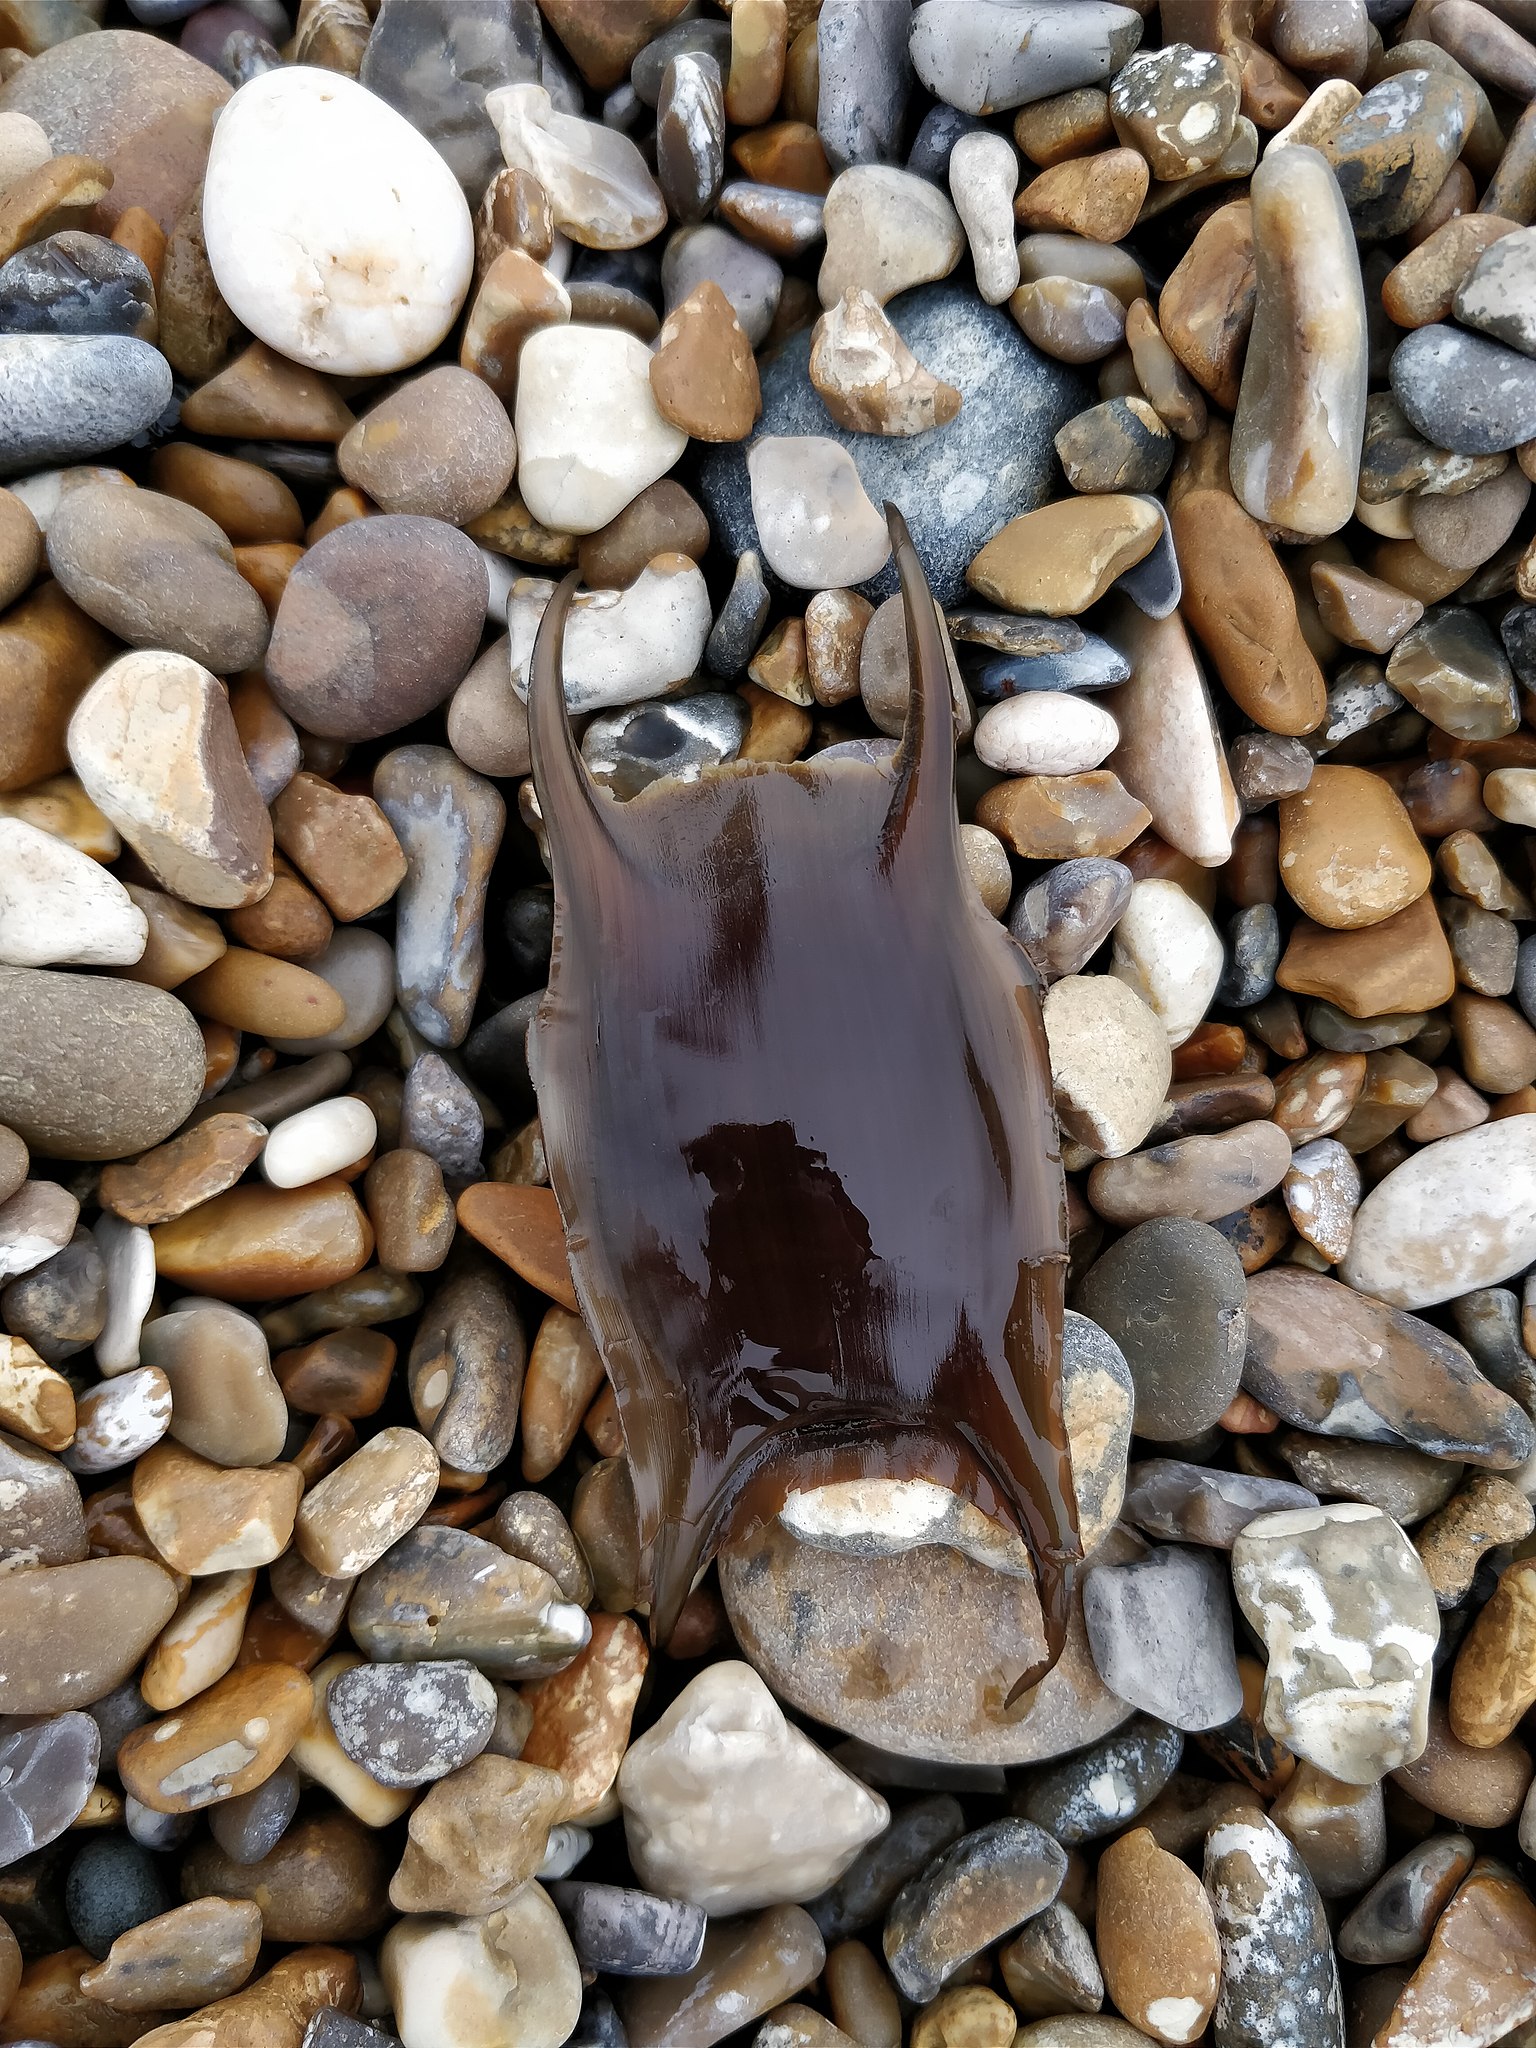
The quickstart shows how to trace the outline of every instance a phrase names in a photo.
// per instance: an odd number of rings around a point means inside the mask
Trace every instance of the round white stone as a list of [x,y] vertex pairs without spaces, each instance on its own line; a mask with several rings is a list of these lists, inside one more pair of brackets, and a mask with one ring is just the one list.
[[261,1157],[263,1178],[276,1187],[289,1188],[307,1185],[356,1162],[372,1148],[377,1136],[376,1118],[367,1103],[357,1096],[341,1096],[308,1107],[279,1122],[268,1134]]
[[229,308],[259,339],[294,361],[337,374],[377,374],[403,370],[431,353],[448,332],[468,292],[474,269],[474,231],[463,193],[443,158],[392,106],[339,72],[292,65],[263,74],[240,88],[218,116],[204,181],[203,224],[210,266]]
[[1221,940],[1209,918],[1178,884],[1162,877],[1135,882],[1128,907],[1115,928],[1110,973],[1134,990],[1161,1020],[1172,1048],[1183,1043],[1204,1018],[1222,974],[1224,958]]
[[95,966],[128,965],[141,959],[147,940],[147,919],[121,884],[97,862],[65,841],[18,818],[0,818],[0,964],[34,967],[60,963]]
[[1119,1157],[1136,1150],[1148,1133],[1166,1097],[1172,1074],[1172,1055],[1164,1025],[1131,986],[1111,975],[1076,976],[1061,978],[1046,992],[1043,1009],[1058,1111],[1064,1130],[1105,1157]]
[[1348,1252],[1339,1268],[1339,1278],[1395,1307],[1413,1310],[1509,1280],[1536,1261],[1536,1113],[1495,1120],[1424,1146],[1382,1179],[1359,1206]]
[[1006,774],[1070,775],[1093,769],[1105,760],[1120,740],[1116,719],[1097,702],[1054,691],[1021,693],[989,707],[977,724],[973,743],[978,759]]
[[1486,776],[1482,791],[1484,804],[1499,819],[1528,828],[1536,828],[1536,769],[1513,767],[1496,770]]
[[786,584],[816,590],[859,584],[876,575],[889,559],[891,547],[886,521],[867,496],[853,459],[839,442],[824,436],[767,436],[754,444],[747,455],[752,507],[765,561]]
[[90,1474],[112,1470],[126,1464],[160,1441],[169,1427],[172,1407],[171,1389],[165,1374],[156,1367],[144,1366],[90,1388],[78,1399],[76,1433],[72,1444],[62,1453],[64,1463],[75,1473]]
[[606,525],[641,491],[665,474],[683,453],[688,437],[661,417],[652,397],[649,378],[650,350],[637,337],[619,329],[574,323],[544,328],[527,338],[520,355],[515,415],[519,489],[535,519],[561,532],[585,534]]
[[580,1969],[556,1907],[537,1881],[522,1885],[505,1908],[484,1918],[445,1919],[412,1915],[396,1921],[381,1945],[378,1965],[404,2048],[557,2048],[570,2036],[580,2014],[582,1991]]

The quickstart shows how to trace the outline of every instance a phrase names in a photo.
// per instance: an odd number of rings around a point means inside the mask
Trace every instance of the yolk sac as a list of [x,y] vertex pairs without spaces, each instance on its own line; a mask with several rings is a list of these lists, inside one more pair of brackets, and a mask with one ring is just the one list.
[[962,860],[953,792],[954,734],[943,627],[900,513],[888,507],[912,655],[906,734],[893,762],[735,763],[688,784],[661,781],[622,804],[593,784],[568,725],[561,682],[560,640],[576,577],[561,585],[540,625],[529,696],[533,770],[548,835],[557,899],[556,952],[532,1047],[544,1139],[579,1299],[616,1393],[640,1516],[641,1574],[656,1640],[665,1643],[689,1590],[722,1541],[776,1514],[790,1491],[871,1474],[937,1480],[1025,1536],[1036,1563],[1048,1662],[1019,1676],[1015,1696],[1060,1656],[1079,1547],[1059,1370],[1067,1250],[1064,1189],[1038,983],[1027,959],[979,902]]

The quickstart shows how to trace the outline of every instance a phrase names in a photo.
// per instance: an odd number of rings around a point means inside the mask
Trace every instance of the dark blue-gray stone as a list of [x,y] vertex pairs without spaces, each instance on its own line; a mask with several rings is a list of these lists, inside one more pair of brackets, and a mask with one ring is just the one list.
[[1119,862],[1103,856],[1085,856],[1059,863],[1022,893],[1008,917],[1009,932],[1033,962],[1042,979],[1048,982],[1081,972],[1115,926],[1129,904],[1134,879],[1130,870]]
[[1177,1769],[1183,1746],[1182,1733],[1148,1717],[1138,1716],[1093,1746],[1064,1759],[1031,1769],[1014,1799],[1014,1812],[1049,1832],[1066,1849],[1119,1832],[1157,1796]]
[[268,72],[281,68],[283,61],[280,53],[272,43],[264,37],[246,30],[235,30],[226,39],[219,53],[215,68],[235,89]]
[[730,679],[744,671],[762,636],[771,602],[757,550],[748,548],[738,560],[730,592],[713,625],[705,648],[705,664],[713,674]]
[[310,2018],[299,2048],[398,2048],[398,2037],[335,2008],[323,2008]]
[[1132,668],[1128,659],[1100,636],[1084,633],[1081,646],[1064,652],[1030,656],[1000,656],[987,662],[965,678],[974,696],[981,702],[995,702],[1019,693],[1043,691],[1089,691],[1111,687],[1128,680]]
[[638,1889],[566,1879],[549,1885],[550,1894],[565,1923],[578,1958],[585,1967],[622,1976],[675,1976],[687,1973],[699,1961],[708,1922],[704,1909],[686,1902],[658,1897]]
[[1528,689],[1536,689],[1536,604],[1516,604],[1504,613],[1499,622],[1499,632],[1507,656],[1520,683]]
[[584,1988],[580,2013],[574,2030],[567,2039],[564,2048],[628,2048],[628,2038],[620,2016],[610,1996],[599,1986],[591,1985]]
[[[810,329],[795,334],[761,369],[763,412],[752,437],[818,435],[834,439],[849,451],[872,503],[895,502],[907,520],[935,596],[942,605],[956,602],[965,590],[964,572],[980,550],[1011,518],[1040,506],[1052,492],[1055,470],[1054,435],[1086,402],[1088,388],[1078,372],[1041,354],[1027,341],[1006,312],[983,304],[969,287],[941,281],[902,295],[886,306],[887,315],[924,367],[962,391],[963,404],[955,420],[920,436],[896,439],[848,432],[835,425],[809,379]],[[699,492],[717,536],[735,556],[759,545],[751,507],[745,442],[708,449],[699,467]],[[859,588],[874,601],[892,595],[898,586],[893,564]]]
[[1232,1008],[1248,1008],[1264,1000],[1272,991],[1281,948],[1277,911],[1272,904],[1260,903],[1238,909],[1227,927],[1227,963],[1217,991],[1217,1000]]
[[512,962],[522,981],[543,983],[547,978],[553,942],[554,902],[552,885],[535,883],[519,887],[507,898],[503,911],[503,930]]
[[1127,596],[1145,614],[1155,619],[1165,619],[1175,611],[1182,597],[1182,577],[1166,508],[1156,498],[1143,493],[1134,493],[1159,511],[1162,523],[1159,538],[1149,553],[1117,578],[1113,588]]
[[1486,455],[1510,450],[1536,435],[1536,361],[1495,341],[1445,324],[1433,324],[1410,333],[1395,349],[1390,368],[1392,390],[1412,426],[1433,445],[1462,455]]
[[1057,1839],[1028,1817],[996,1820],[959,1838],[905,1886],[891,1905],[883,1936],[884,1955],[899,1988],[914,2002],[928,2002],[966,1960],[1053,1903],[1067,1871],[1067,1857]]
[[95,335],[146,335],[153,332],[157,315],[154,287],[146,266],[137,255],[101,236],[67,229],[17,252],[0,267],[0,332],[18,334]]
[[99,1959],[105,1956],[119,1935],[167,1911],[178,1902],[158,1858],[126,1835],[113,1832],[91,1838],[73,1860],[65,1886],[65,1906],[79,1943]]
[[447,161],[473,206],[503,162],[498,139],[484,106],[487,91],[512,83],[538,82],[543,28],[534,0],[382,0],[363,58],[358,80],[404,115]]
[[59,463],[86,461],[115,449],[154,424],[171,401],[173,381],[170,365],[159,351],[143,340],[125,336],[33,335],[0,335],[0,476]]
[[886,1831],[858,1854],[850,1868],[829,1888],[806,1906],[829,1947],[881,1919],[904,1886],[939,1853],[958,1840],[964,1831],[964,1816],[958,1800],[946,1793],[914,1801],[898,1811]]
[[907,158],[906,169],[944,188],[947,197],[950,154],[955,144],[962,136],[984,125],[978,117],[939,102],[930,108],[920,124]]
[[119,1746],[129,1733],[156,1717],[154,1711],[144,1700],[137,1679],[132,1677],[86,1709],[97,1725],[100,1735],[100,1768],[114,1769]]
[[1521,1009],[1528,1021],[1536,1026],[1536,933],[1522,940],[1518,952],[1514,993]]

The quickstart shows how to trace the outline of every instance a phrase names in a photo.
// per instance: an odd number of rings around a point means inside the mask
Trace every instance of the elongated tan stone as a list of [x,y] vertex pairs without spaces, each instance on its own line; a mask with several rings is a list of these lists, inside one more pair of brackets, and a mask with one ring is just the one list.
[[1231,475],[1239,499],[1255,518],[1304,534],[1325,535],[1341,528],[1354,512],[1367,393],[1368,355],[1365,301],[1354,234],[1334,174],[1320,151],[1299,144],[1266,156],[1250,184],[1258,296],[1232,434]]
[[177,1588],[170,1572],[144,1556],[104,1556],[0,1573],[0,1714],[55,1714],[86,1706],[105,1696],[128,1675],[174,1611]]
[[294,1464],[236,1468],[222,1468],[167,1440],[141,1456],[133,1472],[133,1503],[149,1541],[172,1568],[196,1577],[271,1563],[287,1547],[302,1488],[302,1475]]

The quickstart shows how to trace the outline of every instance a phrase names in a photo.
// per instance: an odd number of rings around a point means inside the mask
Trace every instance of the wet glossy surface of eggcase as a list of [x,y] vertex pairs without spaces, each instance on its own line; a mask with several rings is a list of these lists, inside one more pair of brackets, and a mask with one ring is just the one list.
[[546,615],[530,696],[535,768],[556,880],[559,939],[534,1051],[543,1132],[579,1297],[617,1393],[639,1510],[654,1633],[664,1641],[694,1578],[730,1530],[777,1511],[789,1490],[871,1473],[938,1479],[1024,1531],[1035,1559],[1052,1660],[1059,1649],[1078,1544],[1059,1388],[1066,1235],[1063,1190],[1038,989],[1029,963],[977,901],[960,853],[952,792],[953,733],[940,629],[910,546],[899,549],[916,661],[907,739],[892,771],[859,762],[735,766],[692,784],[661,784],[620,805],[592,786],[569,733],[555,666],[563,598]]

